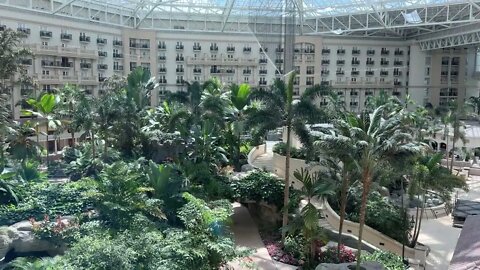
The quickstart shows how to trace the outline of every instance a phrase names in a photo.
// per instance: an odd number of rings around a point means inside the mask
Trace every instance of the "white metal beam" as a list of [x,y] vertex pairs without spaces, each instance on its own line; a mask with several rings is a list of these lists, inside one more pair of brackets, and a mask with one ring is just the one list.
[[228,0],[226,3],[225,8],[223,12],[223,19],[222,23],[221,32],[224,32],[224,30],[226,26],[226,24],[230,16],[232,10],[235,3],[235,0]]
[[62,5],[58,8],[52,12],[52,14],[56,14],[57,13],[66,7],[72,4],[78,0],[71,0],[67,2]]

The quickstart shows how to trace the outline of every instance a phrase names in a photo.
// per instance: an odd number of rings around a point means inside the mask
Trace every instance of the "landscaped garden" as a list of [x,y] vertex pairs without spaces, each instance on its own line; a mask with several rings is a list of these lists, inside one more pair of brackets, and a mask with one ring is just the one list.
[[[464,181],[439,164],[442,155],[434,154],[426,143],[429,122],[434,122],[435,114],[423,108],[411,112],[395,98],[372,97],[366,111],[358,114],[345,111],[339,99],[325,86],[315,86],[303,93],[296,102],[293,98],[293,74],[284,82],[278,79],[270,89],[254,89],[245,84],[225,86],[216,77],[203,83],[192,82],[185,92],[168,93],[158,106],[150,106],[150,100],[157,88],[156,80],[147,69],[137,68],[125,78],[113,77],[106,81],[99,95],[92,95],[83,89],[70,85],[47,91],[37,90],[34,82],[30,84],[33,90],[20,105],[24,118],[19,121],[12,121],[7,96],[2,94],[0,104],[0,259],[6,269],[218,269],[239,258],[247,256],[253,251],[236,247],[232,235],[233,201],[248,205],[260,228],[264,243],[273,259],[305,269],[314,269],[321,263],[375,261],[390,269],[402,269],[402,260],[399,256],[380,251],[362,255],[361,232],[365,224],[409,246],[416,246],[428,191],[434,191],[447,203],[454,188],[466,186]],[[274,150],[286,157],[285,180],[261,171],[244,172],[251,147],[262,144],[266,132],[285,126],[288,140]],[[322,217],[315,203],[324,199],[329,202],[342,218],[360,223],[360,243],[356,252],[342,242],[342,226],[335,246],[328,245],[328,235],[318,222]],[[9,49],[0,53],[0,58],[9,69],[0,70],[2,78],[11,78],[20,69],[18,60],[30,52],[17,52],[18,38],[14,31],[2,31],[0,35],[0,47]],[[390,193],[399,190],[411,198],[421,198],[413,225],[406,216],[405,208],[388,199]],[[289,163],[291,156],[321,165],[320,171],[296,170],[290,180]],[[64,133],[71,133],[70,145],[53,154],[42,141],[50,137],[56,140]],[[462,125],[460,111],[453,106],[448,110],[453,127]],[[308,124],[330,123],[331,127],[310,134]],[[304,147],[298,151],[291,147],[291,134],[296,134]],[[329,106],[318,107],[314,101],[321,95],[329,100]],[[300,182],[303,188],[296,190],[291,187],[291,181]],[[2,89],[13,87],[4,79]]]

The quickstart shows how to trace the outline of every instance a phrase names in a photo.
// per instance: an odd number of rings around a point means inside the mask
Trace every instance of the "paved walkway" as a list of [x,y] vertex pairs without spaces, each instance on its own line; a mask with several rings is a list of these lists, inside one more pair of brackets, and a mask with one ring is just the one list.
[[272,259],[262,241],[257,226],[254,222],[247,208],[238,203],[233,204],[234,209],[233,222],[233,231],[236,245],[240,247],[247,247],[256,251],[250,256],[228,264],[236,270],[252,269],[267,270],[293,270],[297,268],[295,267],[277,262]]
[[273,148],[276,143],[279,143],[276,141],[267,141],[267,152],[259,156],[253,161],[253,165],[261,169],[263,169],[270,172],[273,172]]
[[[452,219],[450,215],[442,218],[435,219],[423,220],[422,223],[421,233],[418,241],[431,247],[431,251],[427,259],[427,270],[444,270],[448,269],[457,241],[461,231],[461,228],[456,228],[452,226]],[[480,201],[480,176],[471,176],[468,182],[470,190],[467,193],[459,190],[459,199],[466,199],[474,201]]]

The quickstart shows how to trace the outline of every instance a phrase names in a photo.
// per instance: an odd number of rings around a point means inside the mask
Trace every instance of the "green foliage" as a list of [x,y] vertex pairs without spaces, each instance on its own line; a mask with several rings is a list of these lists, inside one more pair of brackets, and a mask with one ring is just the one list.
[[406,269],[401,257],[389,252],[385,251],[375,251],[374,253],[370,254],[363,254],[362,257],[362,261],[371,261],[380,263],[388,270],[402,270]]
[[[309,158],[309,154],[307,149],[303,147],[299,149],[295,147],[290,147],[290,152],[291,158],[306,160]],[[274,145],[273,152],[278,154],[282,156],[286,156],[286,145],[284,142],[280,142]]]
[[261,172],[253,172],[239,181],[233,181],[231,184],[235,200],[248,201],[265,202],[269,204],[277,206],[280,210],[283,206],[283,194],[284,184],[282,180],[273,175],[269,173]]
[[26,183],[18,186],[17,195],[21,198],[17,205],[10,204],[6,205],[0,205],[0,225],[10,225],[14,223],[32,218],[39,220],[43,219],[44,215],[55,216],[59,215],[64,216],[69,215],[73,215],[81,213],[88,207],[92,207],[93,203],[90,197],[90,193],[94,192],[95,188],[92,181],[85,180],[77,183],[54,184],[46,183]]
[[[381,196],[378,192],[371,192],[367,202],[366,221],[366,225],[400,242],[405,241],[404,236],[409,229],[410,229],[408,219],[405,219],[402,213],[402,209]],[[358,214],[360,206],[360,196],[358,195],[360,191],[354,189],[354,190],[349,197],[350,200],[347,206],[348,219],[355,222],[359,220]]]
[[298,235],[288,235],[286,236],[284,244],[284,248],[283,248],[285,252],[291,254],[294,258],[301,259],[305,259],[306,249],[307,246],[308,248],[308,244],[305,238],[300,234],[296,234]]

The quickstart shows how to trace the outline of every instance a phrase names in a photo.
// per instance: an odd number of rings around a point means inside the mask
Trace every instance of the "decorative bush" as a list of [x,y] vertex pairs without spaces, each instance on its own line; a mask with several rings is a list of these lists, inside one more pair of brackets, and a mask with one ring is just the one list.
[[338,256],[337,250],[337,246],[331,247],[329,247],[324,251],[319,254],[319,261],[322,263],[347,263],[354,262],[355,260],[355,255],[351,250],[346,248],[344,245],[340,245],[340,256]]
[[[304,161],[307,157],[307,153],[306,149],[302,148],[299,149],[295,147],[291,147],[290,149],[290,153],[292,158],[300,159],[304,159]],[[286,143],[282,142],[276,143],[273,149],[273,152],[279,154],[279,155],[284,156],[286,155]]]
[[[283,206],[283,200],[284,184],[283,180],[269,173],[263,172],[253,172],[241,180],[232,182],[231,185],[233,192],[233,198],[238,200],[245,201],[265,202],[275,206],[280,210]],[[300,201],[298,193],[291,188],[290,191],[290,195],[291,201],[289,207],[296,207]]]
[[95,191],[95,186],[91,180],[86,180],[75,183],[56,184],[46,183],[27,183],[18,188],[18,193],[21,199],[17,205],[0,205],[0,225],[10,225],[14,223],[32,218],[39,220],[43,219],[44,215],[55,216],[59,215],[63,216],[76,214],[82,212],[87,208],[92,206],[93,202],[90,198],[89,193]]
[[291,265],[299,265],[303,262],[294,257],[293,255],[287,252],[283,249],[281,244],[279,241],[275,241],[267,240],[268,241],[264,241],[265,247],[266,247],[268,252],[273,259],[277,261]]
[[65,244],[72,241],[70,231],[78,229],[79,225],[75,220],[65,221],[67,222],[62,221],[61,215],[56,217],[55,221],[51,221],[48,215],[45,215],[43,220],[38,222],[33,218],[29,219],[32,225],[33,232],[35,236],[41,239],[47,240],[52,242],[59,246]]
[[406,269],[401,257],[389,252],[383,251],[376,251],[372,254],[362,254],[362,261],[372,261],[380,263],[388,270],[402,270]]

